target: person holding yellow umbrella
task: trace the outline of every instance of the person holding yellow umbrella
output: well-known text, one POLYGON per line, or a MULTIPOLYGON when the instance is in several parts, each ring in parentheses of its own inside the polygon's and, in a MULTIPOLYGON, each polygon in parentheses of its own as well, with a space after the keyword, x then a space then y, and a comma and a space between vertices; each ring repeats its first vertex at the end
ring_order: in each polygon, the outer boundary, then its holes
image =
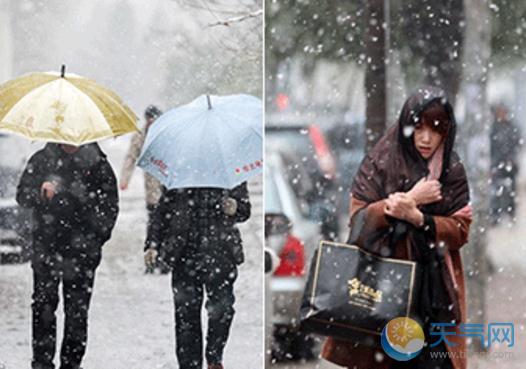
POLYGON ((77 76, 65 76, 64 66, 60 75, 49 73, 36 73, 25 76, 0 86, 0 128, 36 140, 47 141, 46 146, 31 157, 20 179, 16 197, 20 206, 32 209, 32 246, 31 264, 33 272, 32 323, 33 369, 54 369, 54 359, 56 348, 56 311, 59 299, 58 290, 62 282, 65 319, 63 340, 60 355, 60 369, 79 369, 86 349, 88 312, 96 269, 100 262, 102 245, 110 238, 119 211, 117 186, 114 173, 105 155, 95 141, 137 130, 135 116, 114 93, 87 79, 77 76))

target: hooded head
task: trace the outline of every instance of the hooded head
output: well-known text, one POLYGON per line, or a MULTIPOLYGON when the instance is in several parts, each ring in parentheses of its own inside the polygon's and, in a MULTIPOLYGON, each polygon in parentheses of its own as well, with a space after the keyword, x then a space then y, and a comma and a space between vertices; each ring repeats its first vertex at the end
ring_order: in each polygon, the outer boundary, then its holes
POLYGON ((467 204, 469 196, 465 171, 459 158, 453 149, 456 133, 456 122, 451 105, 447 99, 443 90, 435 87, 423 87, 408 98, 402 109, 397 123, 391 127, 368 154, 362 163, 353 184, 352 194, 359 199, 369 203, 385 198, 390 194, 396 192, 408 192, 421 177, 437 179, 442 183, 443 200, 427 207, 434 214, 446 214, 467 204), (438 133, 440 138, 430 150, 419 150, 418 145, 430 147, 429 139, 424 139, 424 145, 420 140, 420 130, 426 129, 426 125, 434 133, 438 133))
POLYGON ((408 98, 403 107, 398 121, 397 140, 399 144, 400 150, 406 161, 416 166, 419 173, 436 179, 443 178, 450 162, 456 135, 456 123, 452 107, 447 99, 443 90, 435 87, 424 87, 408 98))

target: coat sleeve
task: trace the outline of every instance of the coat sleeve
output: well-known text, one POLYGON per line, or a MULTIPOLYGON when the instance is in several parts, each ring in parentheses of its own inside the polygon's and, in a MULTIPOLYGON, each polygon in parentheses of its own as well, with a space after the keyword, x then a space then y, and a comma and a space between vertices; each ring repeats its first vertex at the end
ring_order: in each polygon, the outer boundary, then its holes
POLYGON ((243 183, 239 185, 229 192, 229 196, 235 199, 237 203, 237 209, 236 213, 233 217, 235 220, 235 222, 243 222, 247 221, 250 217, 251 213, 251 205, 249 197, 247 182, 243 182, 243 183))
POLYGON ((352 197, 350 206, 351 212, 351 225, 353 217, 360 211, 365 212, 365 219, 368 223, 368 227, 372 230, 382 229, 391 226, 384 212, 385 205, 385 200, 380 200, 373 203, 368 204, 365 202, 352 197))
POLYGON ((368 204, 351 196, 351 215, 349 225, 350 229, 350 233, 348 242, 361 245, 364 245, 376 234, 383 231, 391 225, 384 213, 385 201, 381 200, 368 204))
POLYGON ((458 250, 468 242, 468 237, 471 220, 469 216, 459 214, 455 214, 450 216, 432 216, 435 224, 436 240, 437 243, 444 242, 449 250, 458 250))
POLYGON ((41 198, 41 187, 44 180, 42 170, 42 163, 40 163, 38 152, 31 157, 20 179, 17 187, 16 200, 21 207, 28 208, 36 208, 44 204, 41 198))
POLYGON ((158 206, 156 206, 149 222, 147 226, 147 235, 144 250, 153 249, 158 249, 163 241, 164 237, 164 232, 169 228, 168 219, 168 214, 170 199, 168 195, 167 196, 167 191, 163 191, 162 195, 159 201, 158 206))
POLYGON ((98 179, 96 188, 92 189, 88 203, 84 212, 85 219, 90 228, 103 243, 110 239, 117 217, 119 210, 119 200, 115 175, 112 168, 105 158, 101 162, 98 173, 96 174, 98 179))
POLYGON ((136 162, 141 152, 144 141, 144 134, 141 132, 135 134, 132 138, 130 146, 127 154, 125 158, 121 174, 120 182, 124 182, 129 183, 130 180, 136 166, 136 162))

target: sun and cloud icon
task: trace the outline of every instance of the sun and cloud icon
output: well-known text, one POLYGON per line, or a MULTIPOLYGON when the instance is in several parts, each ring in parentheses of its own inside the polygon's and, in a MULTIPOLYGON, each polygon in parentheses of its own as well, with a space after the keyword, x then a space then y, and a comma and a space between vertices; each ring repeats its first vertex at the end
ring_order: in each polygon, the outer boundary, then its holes
POLYGON ((381 337, 381 343, 384 350, 390 357, 398 361, 407 361, 412 359, 420 353, 424 345, 425 337, 422 327, 413 319, 405 317, 400 317, 391 320, 383 329, 381 337))

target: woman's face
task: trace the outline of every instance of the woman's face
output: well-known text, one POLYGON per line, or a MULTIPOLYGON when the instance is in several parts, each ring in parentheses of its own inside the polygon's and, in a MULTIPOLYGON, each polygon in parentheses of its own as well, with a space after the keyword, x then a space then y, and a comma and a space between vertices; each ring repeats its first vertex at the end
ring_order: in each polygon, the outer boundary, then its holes
POLYGON ((415 146, 417 150, 424 159, 428 159, 433 156, 433 155, 441 143, 442 141, 442 135, 427 124, 418 123, 415 127, 414 133, 413 137, 415 146))

